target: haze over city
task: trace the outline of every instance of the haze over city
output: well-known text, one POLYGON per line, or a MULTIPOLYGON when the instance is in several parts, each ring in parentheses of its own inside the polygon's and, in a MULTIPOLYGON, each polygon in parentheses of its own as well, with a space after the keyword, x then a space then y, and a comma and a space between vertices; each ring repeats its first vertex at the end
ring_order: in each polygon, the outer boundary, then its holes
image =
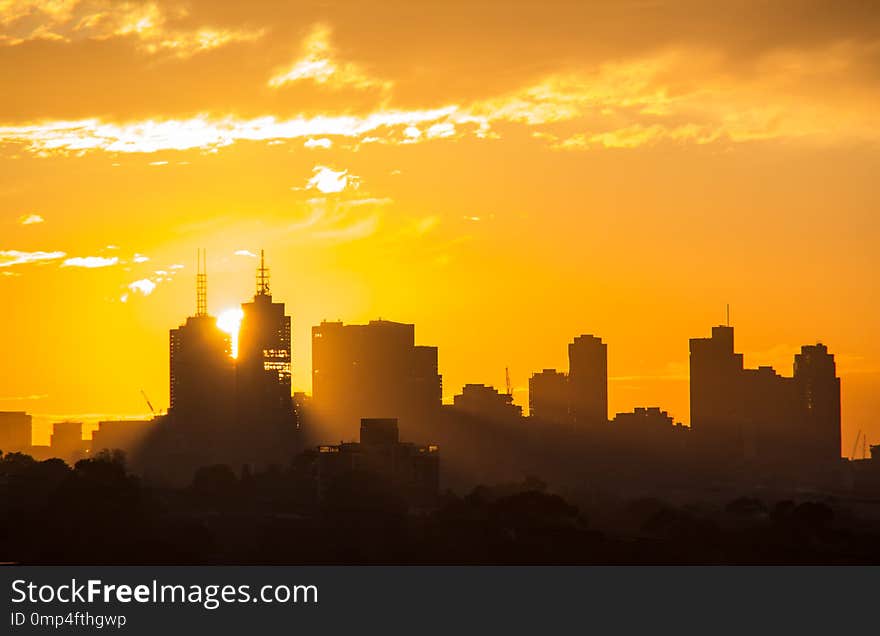
POLYGON ((311 328, 325 319, 361 324, 380 317, 418 325, 418 341, 438 346, 445 402, 473 381, 502 387, 509 367, 515 403, 528 407, 528 377, 544 368, 567 368, 566 344, 577 334, 598 333, 608 345, 609 413, 658 404, 678 421, 689 423, 687 341, 726 321, 727 303, 747 368, 770 364, 787 376, 801 344, 823 342, 834 352, 842 389, 842 447, 847 455, 860 429, 875 443, 880 435, 880 345, 872 328, 880 307, 876 286, 877 67, 878 17, 862 3, 728 3, 724 8, 689 2, 490 4, 455 8, 445 3, 122 3, 75 1, 0 3, 0 58, 5 98, 0 105, 0 296, 4 304, 0 410, 32 412, 46 440, 49 421, 144 415, 144 389, 160 411, 168 406, 168 330, 194 310, 195 248, 207 248, 209 310, 223 317, 250 297, 260 248, 271 256, 274 292, 292 317, 292 389, 311 393, 311 328))

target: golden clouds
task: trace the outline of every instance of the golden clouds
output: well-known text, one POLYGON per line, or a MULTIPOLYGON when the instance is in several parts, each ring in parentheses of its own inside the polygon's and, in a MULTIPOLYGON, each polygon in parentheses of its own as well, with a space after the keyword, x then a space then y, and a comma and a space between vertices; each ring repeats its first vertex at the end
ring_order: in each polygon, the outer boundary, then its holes
POLYGON ((57 251, 48 252, 46 251, 40 251, 28 252, 16 250, 0 250, 0 268, 10 267, 24 264, 46 262, 60 259, 66 256, 65 252, 57 251))
POLYGON ((90 39, 103 40, 114 38, 131 38, 141 50, 151 54, 165 51, 179 57, 188 57, 202 51, 218 48, 230 43, 253 41, 263 36, 264 30, 215 28, 209 26, 175 27, 172 23, 188 16, 188 11, 181 6, 169 11, 152 2, 114 2, 110 0, 0 0, 0 43, 12 46, 35 40, 49 40, 67 42, 90 39))
POLYGON ((379 80, 368 75, 357 64, 350 62, 339 62, 336 58, 336 54, 330 43, 331 30, 327 25, 317 24, 312 27, 302 44, 302 56, 289 66, 275 73, 268 81, 268 86, 276 88, 302 80, 310 80, 320 85, 325 85, 331 88, 345 88, 364 89, 379 88, 385 90, 392 88, 391 82, 379 80))
MULTIPOLYGON (((330 148, 334 137, 348 139, 352 144, 374 142, 405 145, 439 139, 499 138, 501 125, 520 127, 555 150, 634 148, 666 142, 681 144, 736 143, 768 139, 877 140, 880 127, 871 91, 865 89, 847 99, 825 94, 817 87, 838 82, 840 74, 856 65, 869 51, 849 43, 820 51, 782 51, 769 54, 755 63, 756 72, 748 76, 730 74, 723 57, 704 49, 673 49, 623 61, 606 62, 593 68, 558 71, 513 91, 462 104, 433 104, 426 108, 394 108, 388 105, 358 114, 301 114, 285 118, 272 115, 251 118, 205 113, 186 118, 160 118, 118 123, 95 118, 69 121, 50 121, 0 126, 0 142, 41 156, 99 150, 116 153, 149 153, 166 150, 215 150, 240 141, 270 142, 303 138, 306 148, 330 148)), ((305 55, 286 71, 268 81, 275 87, 302 79, 335 86, 375 86, 353 64, 335 61, 326 27, 317 26, 306 39, 305 55)), ((148 29, 151 20, 134 22, 148 29)))

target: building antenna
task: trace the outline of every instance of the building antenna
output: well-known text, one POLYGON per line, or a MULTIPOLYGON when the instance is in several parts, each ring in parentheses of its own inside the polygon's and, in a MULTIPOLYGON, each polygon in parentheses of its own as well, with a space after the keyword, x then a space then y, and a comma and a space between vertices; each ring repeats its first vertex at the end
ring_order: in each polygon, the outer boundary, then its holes
POLYGON ((197 303, 196 316, 201 317, 208 315, 207 308, 207 278, 206 255, 206 248, 200 248, 197 253, 197 303))
POLYGON ((260 261, 260 265, 257 271, 257 296, 271 296, 269 281, 270 276, 269 273, 269 269, 265 266, 264 255, 264 250, 261 249, 260 261))

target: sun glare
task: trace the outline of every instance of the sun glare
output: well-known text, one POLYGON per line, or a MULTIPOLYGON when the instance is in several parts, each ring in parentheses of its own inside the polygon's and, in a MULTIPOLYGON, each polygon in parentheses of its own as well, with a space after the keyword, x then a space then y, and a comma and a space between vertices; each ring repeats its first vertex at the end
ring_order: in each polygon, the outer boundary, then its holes
POLYGON ((237 358, 238 354, 238 340, 240 325, 244 315, 243 310, 239 307, 224 310, 217 317, 217 327, 231 336, 231 354, 233 358, 237 358))

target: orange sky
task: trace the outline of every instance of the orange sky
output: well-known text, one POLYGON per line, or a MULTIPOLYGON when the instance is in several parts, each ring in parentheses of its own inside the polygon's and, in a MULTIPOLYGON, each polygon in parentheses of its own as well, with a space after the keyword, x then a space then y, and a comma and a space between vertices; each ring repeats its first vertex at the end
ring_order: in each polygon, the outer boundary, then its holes
POLYGON ((726 2, 724 9, 701 2, 198 2, 0 1, 0 299, 3 323, 0 410, 27 410, 45 421, 65 415, 143 414, 142 387, 159 407, 167 407, 167 333, 194 310, 195 248, 208 248, 210 309, 219 313, 253 294, 254 253, 265 247, 276 296, 294 317, 294 389, 310 391, 309 328, 324 318, 358 322, 379 317, 416 323, 419 343, 438 345, 447 400, 468 381, 502 385, 509 366, 519 403, 527 405, 527 376, 545 367, 566 368, 566 344, 578 333, 595 333, 608 341, 611 412, 657 404, 687 423, 687 338, 707 335, 729 304, 747 365, 771 364, 787 375, 800 344, 824 341, 836 355, 842 381, 845 454, 860 428, 880 444, 880 345, 876 336, 878 241, 876 182, 880 160, 880 11, 860 2, 726 2))

